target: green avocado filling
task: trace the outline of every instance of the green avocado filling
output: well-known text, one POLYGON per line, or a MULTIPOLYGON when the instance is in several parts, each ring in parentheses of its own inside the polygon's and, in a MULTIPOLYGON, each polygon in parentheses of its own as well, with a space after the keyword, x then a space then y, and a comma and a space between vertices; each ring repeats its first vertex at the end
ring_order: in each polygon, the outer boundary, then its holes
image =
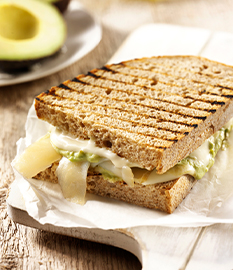
POLYGON ((178 163, 174 168, 175 169, 184 171, 184 175, 185 174, 186 174, 190 171, 186 169, 190 167, 193 168, 193 173, 188 173, 190 174, 196 179, 198 180, 202 178, 208 170, 212 167, 214 163, 215 157, 217 153, 223 145, 226 145, 225 140, 226 142, 226 134, 229 130, 222 128, 207 140, 205 143, 207 143, 209 148, 209 157, 208 164, 204 164, 199 160, 197 158, 193 153, 179 162, 178 163), (186 173, 185 170, 186 170, 188 171, 186 173), (179 167, 181 166, 182 168, 179 167))
POLYGON ((103 158, 95 154, 90 153, 86 153, 82 151, 76 152, 64 150, 60 149, 56 147, 54 147, 58 153, 70 160, 70 161, 75 162, 85 162, 87 161, 91 163, 96 163, 100 162, 103 158))
MULTIPOLYGON (((195 154, 195 151, 185 158, 179 162, 173 168, 169 169, 177 172, 176 173, 181 175, 184 174, 189 174, 193 176, 194 178, 198 180, 202 178, 209 169, 213 166, 217 152, 221 149, 224 150, 228 147, 228 142, 227 140, 231 131, 233 127, 233 125, 229 125, 228 127, 224 128, 225 127, 222 128, 209 138, 200 148, 204 148, 206 143, 207 145, 208 143, 208 151, 207 155, 209 155, 209 157, 208 164, 205 164, 199 160, 195 154)), ((207 154, 204 151, 203 155, 207 154)))
MULTIPOLYGON (((99 163, 103 158, 95 154, 83 152, 82 150, 76 152, 65 150, 60 149, 54 146, 53 146, 58 153, 65 157, 72 162, 82 162, 99 163)), ((110 182, 114 182, 123 180, 121 178, 115 175, 110 171, 105 169, 100 166, 95 166, 95 168, 94 170, 102 175, 104 179, 109 181, 110 182)))
POLYGON ((105 180, 106 180, 112 183, 123 180, 119 177, 115 175, 110 171, 105 169, 100 166, 96 166, 98 167, 95 167, 95 171, 101 174, 105 180))

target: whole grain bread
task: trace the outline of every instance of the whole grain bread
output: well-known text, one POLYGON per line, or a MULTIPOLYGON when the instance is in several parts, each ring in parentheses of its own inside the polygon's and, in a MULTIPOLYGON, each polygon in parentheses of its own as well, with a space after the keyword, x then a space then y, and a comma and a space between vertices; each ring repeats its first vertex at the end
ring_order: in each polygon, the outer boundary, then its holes
MULTIPOLYGON (((86 182, 87 182, 87 192, 90 193, 123 201, 129 203, 148 208, 160 210, 168 213, 172 213, 183 200, 187 195, 196 182, 196 181, 192 176, 188 175, 184 175, 177 179, 168 182, 150 185, 144 185, 136 183, 131 187, 122 181, 118 181, 113 183, 106 180, 99 174, 89 170, 86 182)), ((59 163, 55 163, 44 171, 35 176, 36 179, 41 180, 48 181, 54 183, 58 183, 58 179, 56 175, 56 169, 59 163)))
POLYGON ((38 117, 66 132, 76 137, 87 139, 93 138, 98 146, 110 149, 117 154, 149 170, 156 168, 158 173, 164 173, 202 144, 206 139, 222 127, 233 115, 233 68, 204 58, 193 56, 164 56, 131 60, 117 64, 107 65, 102 68, 93 70, 85 75, 80 75, 73 79, 65 81, 60 85, 52 88, 48 91, 41 94, 36 98, 35 105, 38 117))

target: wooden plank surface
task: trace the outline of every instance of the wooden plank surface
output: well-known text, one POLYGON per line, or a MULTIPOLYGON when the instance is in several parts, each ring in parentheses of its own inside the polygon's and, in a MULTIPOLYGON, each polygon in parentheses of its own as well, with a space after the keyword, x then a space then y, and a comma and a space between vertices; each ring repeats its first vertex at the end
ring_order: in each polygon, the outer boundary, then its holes
POLYGON ((196 246, 196 247, 193 251, 192 256, 187 265, 186 270, 202 269, 209 270, 229 269, 233 269, 233 226, 228 224, 222 224, 220 225, 214 225, 209 227, 203 228, 199 241, 196 246))
MULTIPOLYGON (((137 258, 128 252, 112 247, 34 229, 13 223, 7 215, 5 201, 9 186, 14 178, 10 164, 16 152, 15 144, 18 139, 24 135, 24 126, 27 113, 35 95, 80 73, 84 73, 93 68, 101 66, 107 62, 122 43, 130 31, 145 23, 157 22, 199 27, 205 27, 211 30, 226 31, 233 33, 233 0, 178 0, 156 1, 124 0, 102 0, 98 1, 88 0, 79 1, 103 23, 103 38, 99 45, 93 51, 76 63, 56 74, 28 83, 0 88, 0 122, 1 126, 0 147, 0 250, 0 269, 114 269, 142 269, 137 258)), ((201 230, 189 229, 189 235, 194 237, 186 253, 172 252, 175 247, 169 249, 172 257, 175 253, 180 258, 184 257, 182 266, 173 269, 222 269, 216 267, 225 262, 228 267, 223 269, 233 269, 233 262, 229 259, 232 254, 232 247, 233 225, 215 225, 201 230), (212 264, 212 268, 203 267, 203 261, 208 260, 212 264)), ((154 247, 157 252, 157 256, 161 255, 160 248, 163 243, 163 235, 169 236, 167 229, 159 228, 157 232, 159 241, 155 243, 154 247)), ((185 232, 178 228, 174 230, 172 235, 177 237, 177 241, 183 239, 185 232)), ((169 261, 165 261, 162 269, 167 269, 169 261)))

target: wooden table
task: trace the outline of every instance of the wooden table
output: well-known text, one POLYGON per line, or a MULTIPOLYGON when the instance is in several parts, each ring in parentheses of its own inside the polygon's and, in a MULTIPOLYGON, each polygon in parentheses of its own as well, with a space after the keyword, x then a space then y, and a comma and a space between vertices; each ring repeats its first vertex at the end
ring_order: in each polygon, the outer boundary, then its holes
MULTIPOLYGON (((91 52, 76 63, 65 69, 53 75, 34 81, 0 88, 0 121, 1 125, 0 154, 0 242, 0 269, 115 269, 141 269, 141 264, 135 256, 126 251, 113 247, 46 232, 16 224, 8 217, 6 210, 6 198, 10 183, 15 179, 10 164, 16 153, 15 141, 24 136, 24 126, 28 110, 32 103, 35 95, 80 73, 84 73, 93 68, 103 66, 119 47, 130 32, 139 26, 146 23, 165 23, 189 26, 203 27, 213 30, 233 32, 233 1, 229 0, 169 0, 165 1, 115 0, 80 0, 82 4, 102 22, 103 36, 99 45, 91 52)), ((230 255, 233 255, 233 224, 221 224, 202 228, 156 228, 156 240, 155 247, 157 251, 157 256, 161 255, 159 251, 166 243, 160 241, 160 235, 182 239, 183 245, 189 247, 185 250, 180 244, 175 244, 167 249, 171 257, 177 256, 177 265, 182 265, 178 269, 216 269, 217 262, 228 261, 227 269, 233 269, 233 260, 229 262, 230 255), (210 262, 198 268, 195 264, 195 260, 210 262)), ((163 269, 167 269, 165 264, 163 269)))

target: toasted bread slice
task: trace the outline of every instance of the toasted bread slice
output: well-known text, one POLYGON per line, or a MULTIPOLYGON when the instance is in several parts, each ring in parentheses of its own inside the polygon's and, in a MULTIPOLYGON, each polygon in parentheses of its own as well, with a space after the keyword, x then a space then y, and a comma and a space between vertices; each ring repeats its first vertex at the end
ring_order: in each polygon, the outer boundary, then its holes
MULTIPOLYGON (((177 179, 168 182, 151 185, 144 185, 135 183, 134 187, 131 187, 122 181, 118 181, 113 183, 106 180, 99 174, 92 171, 89 171, 87 178, 87 192, 90 193, 123 201, 129 203, 148 208, 153 209, 157 209, 168 213, 172 213, 183 200, 187 195, 196 182, 196 181, 193 177, 189 175, 185 175, 177 179)), ((36 179, 41 180, 48 181, 54 183, 59 183, 56 174, 56 170, 59 163, 55 163, 44 171, 35 176, 36 179)))
POLYGON ((209 137, 222 127, 233 116, 233 67, 228 66, 202 58, 193 56, 164 56, 131 60, 117 64, 108 65, 102 68, 93 70, 86 75, 80 75, 59 85, 40 95, 36 98, 35 107, 39 118, 47 121, 62 130, 74 136, 85 139, 93 138, 98 146, 108 148, 120 156, 149 170, 156 168, 157 172, 162 174, 197 148, 209 137))

